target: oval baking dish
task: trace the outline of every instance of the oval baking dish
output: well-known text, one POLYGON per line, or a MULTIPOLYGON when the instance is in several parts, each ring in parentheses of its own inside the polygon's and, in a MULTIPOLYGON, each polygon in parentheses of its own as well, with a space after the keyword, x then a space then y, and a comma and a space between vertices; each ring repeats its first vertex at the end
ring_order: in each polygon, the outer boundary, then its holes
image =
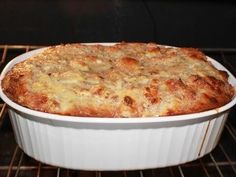
MULTIPOLYGON (((217 144, 220 137, 226 120, 231 107, 235 105, 236 101, 235 97, 227 104, 219 108, 203 112, 176 116, 170 116, 142 118, 98 118, 65 116, 41 112, 32 110, 19 105, 9 99, 0 88, 0 95, 9 107, 9 113, 17 144, 28 155, 36 159, 45 163, 65 168, 87 170, 131 170, 153 168, 170 166, 180 164, 197 159, 210 152, 217 144)), ((7 64, 0 76, 1 81, 7 72, 17 63, 26 59, 44 50, 45 48, 31 51, 17 57, 7 64)), ((208 57, 208 60, 218 69, 227 71, 229 75, 229 81, 235 88, 236 84, 236 80, 230 72, 218 62, 208 57)), ((107 43, 103 45, 113 45, 107 43)))

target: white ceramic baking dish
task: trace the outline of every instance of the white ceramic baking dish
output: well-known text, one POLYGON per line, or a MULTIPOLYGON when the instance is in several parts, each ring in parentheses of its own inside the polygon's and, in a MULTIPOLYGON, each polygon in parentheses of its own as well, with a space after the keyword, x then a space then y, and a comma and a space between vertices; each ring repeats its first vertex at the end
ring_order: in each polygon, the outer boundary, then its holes
MULTIPOLYGON (((184 115, 160 117, 140 118, 98 118, 64 116, 40 112, 28 109, 13 102, 0 90, 0 96, 6 102, 9 107, 9 113, 15 136, 16 142, 23 151, 30 156, 42 162, 53 165, 72 169, 93 170, 128 170, 153 168, 170 166, 185 163, 197 159, 210 152, 217 144, 220 137, 226 120, 231 107, 236 103, 235 96, 232 101, 220 108, 204 112, 184 115)), ((10 61, 2 72, 0 78, 2 80, 5 74, 17 63, 44 50, 40 49, 23 54, 10 61)), ((216 68, 227 71, 229 75, 229 82, 235 87, 236 81, 232 74, 220 64, 211 58, 208 58, 216 68)), ((113 44, 104 44, 108 46, 113 44)))

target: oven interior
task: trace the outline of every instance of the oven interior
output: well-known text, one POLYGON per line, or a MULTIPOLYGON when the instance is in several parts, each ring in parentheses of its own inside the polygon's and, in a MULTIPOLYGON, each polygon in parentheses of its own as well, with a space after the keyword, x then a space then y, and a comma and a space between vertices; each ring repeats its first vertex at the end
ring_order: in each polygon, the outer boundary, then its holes
MULTIPOLYGON (((81 42, 108 42, 127 41, 154 42, 165 45, 192 47, 200 48, 204 53, 220 62, 236 76, 236 3, 233 1, 189 1, 141 0, 131 1, 115 0, 111 1, 101 0, 97 1, 93 0, 84 1, 64 0, 57 1, 53 0, 44 1, 30 0, 6 0, 0 2, 0 72, 10 60, 22 53, 45 46, 62 43, 81 42)), ((16 144, 8 115, 7 107, 1 99, 0 101, 0 177, 92 177, 107 177, 111 176, 118 177, 236 177, 236 107, 232 108, 225 126, 223 132, 222 136, 216 148, 209 154, 200 159, 188 163, 170 167, 153 169, 126 171, 93 171, 73 170, 47 165, 33 159, 25 154, 16 144)))

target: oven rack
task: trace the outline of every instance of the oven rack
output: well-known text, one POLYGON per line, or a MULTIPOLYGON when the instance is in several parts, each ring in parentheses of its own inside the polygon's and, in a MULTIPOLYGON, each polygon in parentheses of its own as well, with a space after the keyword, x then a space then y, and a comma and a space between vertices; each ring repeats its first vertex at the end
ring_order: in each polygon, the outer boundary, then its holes
MULTIPOLYGON (((16 145, 7 112, 7 106, 0 100, 0 177, 55 177, 72 177, 76 176, 83 177, 106 177, 110 176, 119 177, 189 177, 201 176, 206 177, 236 177, 236 118, 235 120, 236 112, 236 107, 233 108, 226 123, 222 136, 218 145, 212 152, 200 159, 184 164, 176 166, 163 168, 142 170, 124 171, 115 171, 111 172, 105 171, 100 172, 98 171, 93 171, 71 170, 44 164, 35 160, 28 156, 16 145)), ((203 52, 222 63, 227 68, 236 76, 236 48, 200 48, 203 52)), ((16 56, 25 52, 42 47, 44 46, 26 45, 0 45, 0 69, 2 70, 7 63, 16 56)))

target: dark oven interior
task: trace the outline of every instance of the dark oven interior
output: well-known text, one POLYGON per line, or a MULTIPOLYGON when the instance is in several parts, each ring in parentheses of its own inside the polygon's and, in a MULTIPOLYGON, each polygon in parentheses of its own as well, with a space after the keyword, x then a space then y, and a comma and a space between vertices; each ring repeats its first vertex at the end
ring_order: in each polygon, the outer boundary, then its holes
MULTIPOLYGON (((221 63, 236 76, 236 36, 234 31, 236 31, 236 3, 229 1, 177 1, 123 1, 119 0, 109 1, 62 1, 36 1, 32 0, 24 1, 13 1, 7 0, 0 2, 0 58, 1 70, 11 59, 20 54, 40 47, 54 44, 74 42, 100 42, 123 41, 158 42, 156 43, 178 46, 189 46, 199 48, 209 56, 215 59, 221 63)), ((200 159, 188 163, 170 167, 144 170, 101 172, 97 171, 91 171, 73 170, 47 165, 33 159, 28 156, 16 145, 13 134, 7 111, 7 107, 2 100, 0 106, 0 177, 59 177, 90 176, 99 177, 103 176, 144 177, 197 177, 201 176, 210 177, 231 177, 236 176, 236 110, 234 106, 231 111, 219 143, 215 149, 209 154, 200 159)))

